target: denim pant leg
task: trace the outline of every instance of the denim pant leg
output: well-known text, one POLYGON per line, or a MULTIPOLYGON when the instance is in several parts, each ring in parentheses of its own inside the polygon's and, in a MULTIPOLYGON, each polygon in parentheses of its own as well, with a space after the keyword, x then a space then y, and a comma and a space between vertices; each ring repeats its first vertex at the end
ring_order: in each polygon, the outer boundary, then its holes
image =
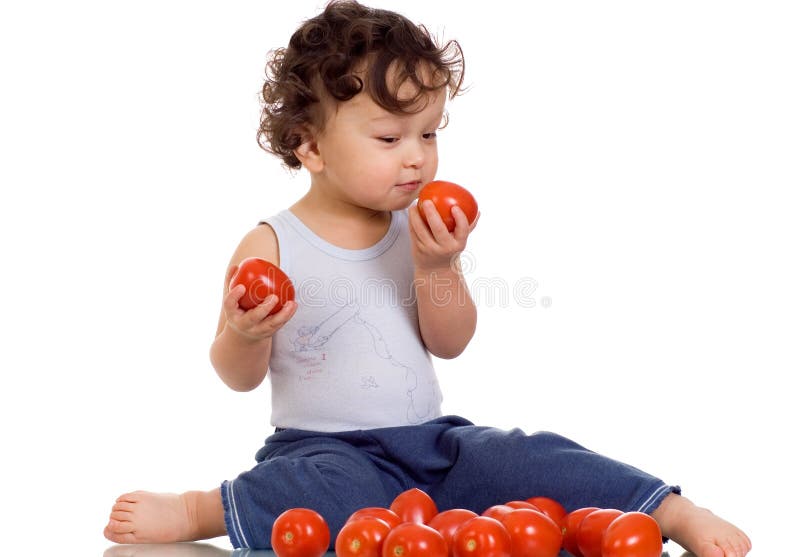
POLYGON ((669 486, 659 479, 634 467, 593 452, 562 436, 548 432, 539 432, 529 435, 518 429, 507 431, 487 427, 464 426, 450 428, 439 440, 439 450, 451 456, 452 466, 439 485, 432 487, 431 494, 441 508, 464 507, 479 513, 492 505, 537 496, 550 497, 562 503, 568 511, 587 506, 652 512, 670 492, 680 493, 678 486, 669 486))
POLYGON ((314 509, 324 517, 331 530, 331 548, 339 530, 351 513, 359 508, 371 506, 388 506, 400 487, 393 477, 377 467, 369 456, 369 452, 332 436, 287 429, 270 437, 257 455, 258 465, 232 480, 223 482, 221 489, 227 532, 233 546, 259 549, 270 548, 272 523, 286 509, 301 507, 314 509))

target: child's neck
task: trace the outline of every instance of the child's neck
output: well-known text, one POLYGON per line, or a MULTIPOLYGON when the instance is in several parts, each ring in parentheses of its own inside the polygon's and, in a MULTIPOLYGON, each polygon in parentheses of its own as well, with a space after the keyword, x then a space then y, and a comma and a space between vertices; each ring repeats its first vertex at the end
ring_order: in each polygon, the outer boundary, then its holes
POLYGON ((388 230, 391 220, 391 211, 377 211, 345 203, 338 203, 317 199, 314 193, 310 192, 289 208, 297 217, 316 234, 324 240, 338 247, 349 249, 363 249, 373 246, 384 237, 388 230))

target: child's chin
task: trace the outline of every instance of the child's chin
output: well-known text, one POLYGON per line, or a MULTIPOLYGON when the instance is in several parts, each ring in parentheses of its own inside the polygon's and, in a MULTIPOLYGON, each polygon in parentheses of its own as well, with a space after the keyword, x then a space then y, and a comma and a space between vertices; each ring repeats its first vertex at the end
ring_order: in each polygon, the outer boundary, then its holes
POLYGON ((390 209, 399 211, 406 210, 415 202, 415 199, 413 199, 403 204, 398 204, 397 208, 390 209))

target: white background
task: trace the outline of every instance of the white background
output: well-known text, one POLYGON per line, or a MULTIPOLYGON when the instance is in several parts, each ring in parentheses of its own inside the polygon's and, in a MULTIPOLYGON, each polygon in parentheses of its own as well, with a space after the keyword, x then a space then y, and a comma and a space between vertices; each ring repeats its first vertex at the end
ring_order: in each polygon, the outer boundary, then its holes
MULTIPOLYGON (((455 2, 373 2, 400 11, 446 38, 457 38, 466 52, 468 92, 450 104, 451 125, 440 134, 440 176, 472 189, 483 215, 468 247, 469 281, 506 286, 535 279, 534 308, 478 293, 480 325, 471 347, 456 361, 437 362, 448 413, 462 414, 481 424, 552 430, 681 485, 686 495, 747 529, 759 556, 791 553, 797 485, 797 387, 789 384, 800 368, 800 271, 798 265, 800 159, 800 20, 792 2, 455 2)), ((300 21, 317 13, 324 2, 18 2, 0 10, 0 148, 2 272, 1 297, 2 553, 27 546, 59 547, 68 554, 99 555, 109 544, 100 535, 115 496, 135 488, 163 491, 208 489, 252 466, 254 453, 270 430, 268 386, 246 394, 230 392, 216 377, 207 359, 227 260, 239 239, 257 220, 286 207, 306 190, 307 176, 290 174, 257 147, 258 95, 267 51, 283 44, 300 21)))

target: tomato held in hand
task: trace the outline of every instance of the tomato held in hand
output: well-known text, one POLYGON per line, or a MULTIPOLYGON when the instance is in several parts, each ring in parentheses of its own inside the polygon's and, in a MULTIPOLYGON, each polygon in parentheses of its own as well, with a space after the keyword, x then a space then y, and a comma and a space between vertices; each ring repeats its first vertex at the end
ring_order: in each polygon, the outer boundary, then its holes
POLYGON ((589 514, 600 509, 597 507, 584 507, 572 511, 567 514, 562 521, 561 525, 563 530, 563 538, 562 547, 575 557, 583 557, 577 543, 577 533, 582 520, 589 514))
POLYGON ((503 517, 501 522, 511 536, 512 546, 512 557, 557 557, 562 545, 562 532, 560 527, 550 518, 543 513, 535 510, 521 508, 508 513, 503 517))
POLYGON ((541 510, 546 515, 552 519, 556 524, 561 525, 564 518, 567 514, 566 509, 557 501, 551 498, 543 496, 537 496, 526 499, 526 501, 532 504, 541 510))
POLYGON ((440 180, 435 180, 427 184, 421 189, 418 200, 418 209, 423 221, 427 222, 427 218, 421 206, 422 202, 426 200, 432 201, 448 230, 452 232, 455 228, 456 224, 451 212, 453 206, 459 206, 466 216, 467 220, 471 224, 475 221, 478 211, 477 203, 471 193, 464 188, 454 183, 440 180))
POLYGON ((432 518, 427 525, 436 530, 443 536, 448 547, 449 554, 452 555, 452 543, 455 532, 467 521, 478 516, 475 512, 466 509, 456 508, 441 512, 432 518))
POLYGON ((400 518, 402 522, 414 522, 425 524, 435 516, 438 512, 436 504, 428 494, 421 490, 416 488, 412 488, 401 493, 394 499, 390 506, 390 510, 396 513, 400 518))
POLYGON ((382 557, 382 544, 392 528, 385 521, 374 517, 367 517, 347 522, 342 528, 336 538, 335 545, 335 552, 337 557, 382 557))
POLYGON ((273 524, 271 536, 271 545, 277 557, 320 557, 326 553, 330 544, 330 532, 328 526, 323 517, 311 509, 299 508, 292 508, 279 515, 273 524))
POLYGON ((511 557, 512 547, 511 536, 503 525, 495 519, 483 516, 479 516, 464 523, 456 532, 453 538, 452 547, 454 557, 511 557))
POLYGON ((241 261, 230 283, 230 289, 240 284, 245 285, 245 293, 239 301, 239 305, 242 309, 249 310, 263 302, 267 297, 273 294, 277 295, 279 301, 270 313, 275 313, 281 309, 286 302, 295 299, 295 292, 292 282, 288 277, 279 267, 268 261, 257 257, 250 257, 241 261))
POLYGON ((447 557, 448 553, 447 545, 439 532, 423 524, 412 522, 406 522, 392 529, 384 540, 382 551, 382 557, 447 557))
POLYGON ((626 512, 619 516, 610 523, 603 536, 602 541, 601 552, 603 557, 660 557, 663 548, 661 532, 657 522, 649 515, 639 512, 626 512))
POLYGON ((578 529, 576 538, 579 549, 583 557, 601 557, 601 549, 602 537, 610 523, 623 513, 616 509, 598 509, 586 515, 581 522, 578 529))

